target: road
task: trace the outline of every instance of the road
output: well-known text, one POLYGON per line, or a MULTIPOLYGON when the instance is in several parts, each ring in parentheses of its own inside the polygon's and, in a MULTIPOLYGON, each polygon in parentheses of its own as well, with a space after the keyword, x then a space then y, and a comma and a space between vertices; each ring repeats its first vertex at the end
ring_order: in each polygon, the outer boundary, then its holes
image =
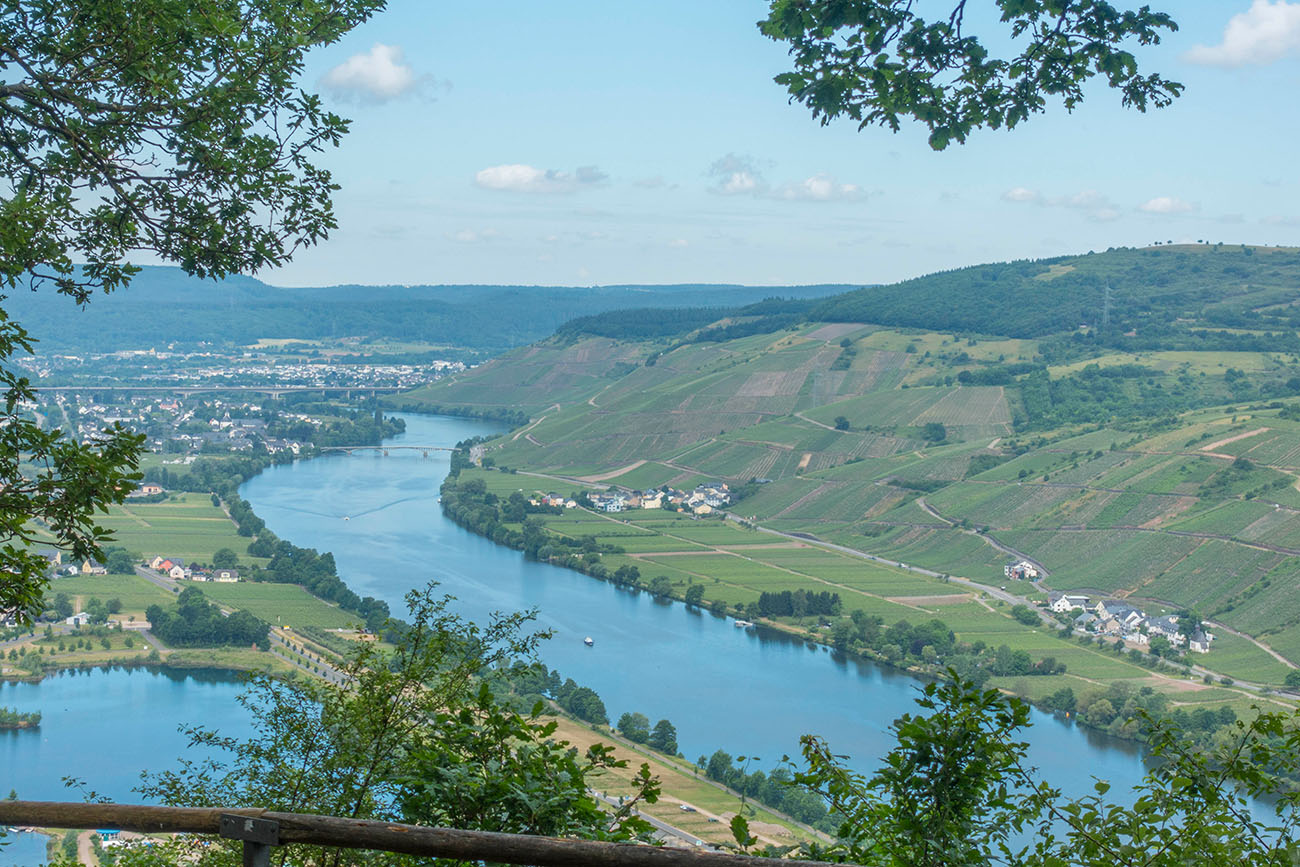
MULTIPOLYGON (((962 530, 962 532, 978 537, 996 549, 1013 557, 1032 564, 1044 576, 1049 574, 1045 566, 1022 552, 1001 543, 986 533, 978 533, 973 530, 962 530)), ((942 515, 925 501, 924 497, 918 497, 914 502, 928 514, 951 527, 958 528, 958 523, 942 515)))

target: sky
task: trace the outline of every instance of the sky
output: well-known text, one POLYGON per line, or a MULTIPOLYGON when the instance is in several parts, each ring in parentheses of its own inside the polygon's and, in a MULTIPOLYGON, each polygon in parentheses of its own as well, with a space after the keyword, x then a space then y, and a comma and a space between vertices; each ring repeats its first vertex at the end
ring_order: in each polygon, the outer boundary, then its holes
MULTIPOLYGON (((590 285, 624 283, 878 283, 981 262, 1044 257, 1167 241, 1300 244, 1300 110, 1300 0, 1143 0, 1173 15, 1181 27, 1158 47, 1134 47, 1142 66, 1186 84, 1186 93, 1169 108, 1144 114, 1122 108, 1117 93, 1098 83, 1072 114, 1056 104, 1013 131, 976 131, 966 144, 932 152, 919 124, 895 133, 842 120, 824 127, 771 80, 789 67, 785 46, 763 37, 754 24, 768 11, 763 0, 657 0, 653 3, 513 0, 453 4, 428 0, 390 0, 388 8, 341 40, 310 55, 303 81, 353 124, 341 147, 321 157, 342 188, 334 198, 340 227, 321 246, 300 252, 289 266, 258 276, 278 285, 484 283, 590 285)), ((951 8, 953 0, 919 0, 924 12, 951 8)), ((976 32, 998 38, 996 22, 976 19, 976 32)), ((994 0, 977 0, 985 16, 994 0)))

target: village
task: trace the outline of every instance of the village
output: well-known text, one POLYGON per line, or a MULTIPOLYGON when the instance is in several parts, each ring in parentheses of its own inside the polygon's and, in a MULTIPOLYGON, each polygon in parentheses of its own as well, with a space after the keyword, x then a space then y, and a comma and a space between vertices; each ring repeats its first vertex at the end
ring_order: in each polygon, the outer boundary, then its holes
MULTIPOLYGON (((1106 599, 1094 603, 1088 595, 1061 593, 1051 593, 1048 598, 1045 608, 1057 615, 1072 615, 1075 611, 1082 612, 1069 618, 1070 625, 1076 632, 1116 636, 1131 645, 1149 646, 1154 638, 1164 639, 1173 648, 1185 647, 1195 653, 1208 653, 1215 636, 1198 624, 1189 630, 1182 625, 1179 617, 1172 615, 1153 617, 1141 609, 1122 600, 1106 599)), ((1005 577, 1037 583, 1042 577, 1039 567, 1025 559, 1007 564, 1003 571, 1005 577)))
POLYGON ((657 489, 624 491, 613 490, 585 495, 593 509, 608 513, 616 513, 631 509, 669 509, 677 511, 685 511, 697 516, 704 516, 713 514, 731 503, 733 498, 728 485, 722 482, 705 482, 689 492, 665 486, 657 489))

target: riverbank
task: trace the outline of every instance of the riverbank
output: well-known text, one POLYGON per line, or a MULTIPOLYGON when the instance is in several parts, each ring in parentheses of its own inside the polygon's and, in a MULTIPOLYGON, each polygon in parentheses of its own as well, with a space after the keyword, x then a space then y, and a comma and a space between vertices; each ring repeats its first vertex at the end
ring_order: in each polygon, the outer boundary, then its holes
MULTIPOLYGON (((713 615, 757 622, 812 644, 925 679, 946 676, 948 670, 1018 696, 1093 730, 1145 744, 1145 729, 1134 720, 1138 706, 1175 723, 1197 742, 1208 743, 1217 729, 1253 715, 1261 696, 1165 662, 1138 649, 1073 633, 1057 624, 1045 625, 1030 608, 973 592, 966 586, 818 546, 814 540, 783 539, 715 518, 701 518, 656 510, 631 510, 614 514, 544 505, 546 491, 581 500, 587 486, 577 480, 543 479, 520 472, 461 467, 459 478, 450 478, 441 489, 444 515, 470 531, 536 559, 662 599, 675 599, 713 615)), ((1294 703, 1270 696, 1262 699, 1276 707, 1294 709, 1294 703)))

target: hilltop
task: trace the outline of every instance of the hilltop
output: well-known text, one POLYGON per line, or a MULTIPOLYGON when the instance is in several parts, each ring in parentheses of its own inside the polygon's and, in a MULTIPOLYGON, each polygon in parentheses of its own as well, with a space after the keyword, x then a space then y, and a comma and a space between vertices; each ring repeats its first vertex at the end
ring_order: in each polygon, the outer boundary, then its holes
MULTIPOLYGON (((599 318, 398 400, 404 403, 480 412, 524 410, 532 421, 491 444, 489 452, 499 465, 633 489, 724 480, 746 496, 732 510, 774 530, 808 535, 875 555, 990 584, 1005 584, 1002 567, 1014 554, 1043 564, 1046 588, 1126 597, 1156 610, 1194 609, 1300 663, 1300 348, 1300 254, 1293 250, 1201 246, 1118 251, 1046 261, 983 266, 836 296, 779 313, 749 308, 718 319, 682 314, 665 318, 664 334, 644 334, 645 311, 599 318), (1084 290, 1111 281, 1109 323, 1084 290), (960 332, 937 325, 961 321, 960 332)), ((1288 669, 1258 646, 1226 632, 1211 659, 1234 677, 1279 681, 1288 669)))

